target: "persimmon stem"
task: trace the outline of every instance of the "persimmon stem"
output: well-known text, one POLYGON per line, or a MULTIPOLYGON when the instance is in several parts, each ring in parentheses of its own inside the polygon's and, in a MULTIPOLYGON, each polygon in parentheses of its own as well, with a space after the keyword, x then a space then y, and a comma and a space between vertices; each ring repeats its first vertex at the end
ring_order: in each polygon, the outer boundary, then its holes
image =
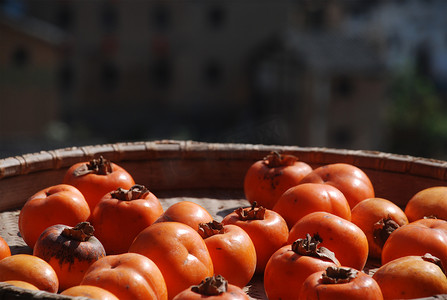
POLYGON ((89 163, 84 164, 75 170, 74 173, 75 176, 81 176, 86 175, 91 173, 99 175, 105 175, 109 174, 113 172, 112 165, 110 161, 102 156, 101 156, 97 159, 93 159, 88 162, 89 163))
POLYGON ((228 283, 226 279, 221 275, 213 275, 215 276, 205 278, 199 285, 196 285, 191 287, 191 291, 195 292, 199 294, 209 296, 218 295, 226 292, 228 288, 228 283))
POLYGON ((440 267, 443 273, 446 274, 444 266, 442 262, 438 257, 434 256, 429 253, 426 253, 426 254, 422 256, 422 259, 429 262, 433 263, 440 267))
POLYGON ((335 256, 334 252, 330 251, 328 248, 319 246, 319 244, 323 241, 321 237, 316 233, 311 238, 310 234, 306 234, 306 238, 298 239, 292 243, 292 251, 300 255, 316 257, 330 260, 336 264, 339 264, 339 262, 335 256))
POLYGON ((254 201, 249 209, 241 207, 235 210, 240 220, 245 220, 243 221, 250 220, 263 220, 265 216, 266 209, 262 206, 258 206, 256 201, 254 201))
POLYGON ((88 222, 81 222, 76 225, 76 226, 72 227, 68 227, 64 228, 61 234, 64 237, 83 242, 90 240, 88 239, 93 236, 94 230, 93 226, 88 222))
POLYGON ((336 284, 347 283, 356 278, 358 273, 358 271, 352 268, 342 267, 335 267, 331 266, 326 269, 325 273, 323 273, 322 278, 322 283, 327 284, 336 284))
POLYGON ((400 225, 396 222, 389 216, 386 218, 384 218, 380 220, 373 225, 373 235, 374 241, 379 247, 383 247, 388 238, 393 231, 400 227, 400 225))
POLYGON ((199 226, 198 232, 201 236, 204 239, 217 234, 222 234, 224 228, 222 223, 214 220, 213 221, 206 223, 200 223, 199 226))
POLYGON ((149 190, 144 186, 138 184, 133 186, 128 190, 122 188, 118 188, 117 190, 111 192, 111 197, 122 201, 129 201, 139 199, 143 199, 149 194, 149 190))
POLYGON ((283 166, 290 166, 294 164, 298 159, 296 156, 288 154, 281 154, 277 151, 273 151, 263 159, 264 163, 270 168, 273 168, 283 166))

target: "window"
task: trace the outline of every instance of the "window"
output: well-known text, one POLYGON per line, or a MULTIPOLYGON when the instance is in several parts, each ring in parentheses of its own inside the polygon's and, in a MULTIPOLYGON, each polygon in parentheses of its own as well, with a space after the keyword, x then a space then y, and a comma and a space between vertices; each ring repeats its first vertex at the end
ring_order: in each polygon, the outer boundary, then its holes
POLYGON ((29 51, 26 47, 22 46, 18 46, 12 53, 11 60, 14 66, 19 67, 24 67, 30 63, 30 55, 29 51))
POLYGON ((67 5, 63 5, 58 8, 55 18, 56 25, 65 30, 69 30, 73 28, 74 22, 74 16, 73 9, 67 5))
POLYGON ((209 9, 207 16, 209 26, 213 29, 220 29, 225 24, 226 18, 226 13, 222 6, 214 6, 209 9))
POLYGON ((102 7, 101 14, 101 24, 105 32, 115 32, 118 26, 118 12, 115 6, 109 3, 107 3, 102 7))
POLYGON ((354 91, 354 85, 352 81, 348 76, 343 75, 333 79, 332 86, 333 91, 337 96, 348 97, 352 95, 354 91))
POLYGON ((58 72, 58 79, 59 87, 63 90, 69 90, 73 87, 74 77, 74 72, 73 67, 69 62, 62 64, 58 72))
POLYGON ((171 23, 171 13, 169 9, 166 5, 158 4, 153 6, 150 12, 150 23, 156 30, 163 31, 168 29, 171 23))
POLYGON ((119 70, 117 66, 114 63, 110 62, 106 62, 101 66, 100 77, 101 83, 103 88, 106 90, 111 90, 116 89, 119 83, 119 70))
POLYGON ((165 88, 169 86, 171 84, 172 80, 172 67, 171 62, 167 59, 163 58, 153 62, 151 66, 149 71, 150 79, 154 84, 157 87, 161 88, 165 88))
POLYGON ((205 82, 209 85, 214 85, 218 84, 222 81, 223 73, 223 68, 222 66, 219 62, 212 60, 209 61, 204 64, 203 74, 205 82))

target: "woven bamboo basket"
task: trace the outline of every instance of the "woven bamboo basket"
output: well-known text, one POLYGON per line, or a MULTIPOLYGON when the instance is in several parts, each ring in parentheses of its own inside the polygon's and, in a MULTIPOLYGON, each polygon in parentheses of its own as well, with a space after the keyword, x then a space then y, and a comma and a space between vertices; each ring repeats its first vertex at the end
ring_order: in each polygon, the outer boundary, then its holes
MULTIPOLYGON (((29 196, 46 187, 60 183, 66 170, 75 163, 92 159, 101 155, 123 167, 131 173, 137 183, 145 185, 159 198, 165 208, 178 201, 187 200, 197 202, 206 208, 216 220, 220 220, 228 213, 241 206, 248 206, 243 191, 243 180, 246 172, 250 165, 273 151, 292 154, 315 168, 326 164, 340 162, 352 164, 362 169, 370 178, 375 188, 376 196, 389 199, 403 208, 409 199, 417 192, 428 187, 447 184, 447 162, 430 159, 372 151, 365 151, 287 146, 210 143, 183 141, 164 140, 155 141, 107 144, 59 149, 0 159, 0 234, 9 244, 13 254, 31 252, 19 235, 17 222, 20 209, 29 196)), ((86 299, 79 297, 68 297, 41 291, 35 292, 0 283, 0 299, 86 299)), ((262 278, 254 278, 245 289, 251 299, 266 299, 262 284, 262 278)), ((425 299, 447 299, 446 294, 425 299)), ((370 263, 365 270, 369 272, 375 268, 370 263)))

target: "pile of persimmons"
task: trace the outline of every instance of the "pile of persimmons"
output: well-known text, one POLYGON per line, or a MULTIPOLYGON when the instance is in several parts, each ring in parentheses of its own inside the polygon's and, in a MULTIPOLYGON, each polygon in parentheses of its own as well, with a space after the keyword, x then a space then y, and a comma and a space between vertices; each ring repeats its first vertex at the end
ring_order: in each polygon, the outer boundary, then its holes
POLYGON ((261 278, 267 299, 409 299, 447 294, 447 279, 443 268, 447 263, 447 187, 438 186, 422 190, 413 196, 403 209, 387 199, 376 197, 372 183, 366 174, 356 166, 344 163, 329 164, 314 169, 294 156, 275 152, 252 164, 245 175, 244 192, 250 206, 238 208, 218 221, 201 205, 188 201, 176 202, 164 210, 158 198, 144 186, 137 183, 125 169, 102 157, 75 164, 68 169, 62 183, 44 189, 29 197, 20 211, 18 225, 21 237, 32 250, 32 254, 12 254, 8 244, 0 237, 0 281, 26 289, 46 291, 63 295, 104 299, 250 299, 244 289, 254 278, 261 278), (366 272, 367 263, 375 263, 374 272, 366 272))

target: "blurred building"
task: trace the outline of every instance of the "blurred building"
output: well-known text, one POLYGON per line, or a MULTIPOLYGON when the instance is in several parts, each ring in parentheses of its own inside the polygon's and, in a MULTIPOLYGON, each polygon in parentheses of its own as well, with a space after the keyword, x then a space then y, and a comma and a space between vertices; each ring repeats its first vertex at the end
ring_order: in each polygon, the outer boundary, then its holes
MULTIPOLYGON (((409 60, 415 45, 406 42, 410 31, 419 12, 439 14, 445 2, 433 0, 420 12, 421 0, 403 1, 257 1, 255 7, 252 2, 220 1, 180 1, 172 0, 130 1, 104 0, 96 1, 54 0, 2 0, 3 14, 0 36, 9 31, 6 51, 0 54, 2 66, 13 64, 16 49, 24 49, 49 75, 46 93, 32 87, 45 76, 37 76, 33 82, 18 81, 13 85, 3 79, 0 87, 10 92, 0 101, 34 109, 29 111, 44 111, 49 114, 41 124, 29 122, 20 125, 26 127, 30 136, 38 132, 43 139, 70 145, 93 142, 166 138, 184 138, 210 141, 288 144, 383 150, 386 146, 384 111, 386 104, 387 73, 397 60, 405 63, 404 53, 409 60), (62 32, 57 39, 39 38, 51 60, 40 58, 35 37, 17 29, 31 19, 39 21, 50 32, 62 32), (4 27, 12 22, 16 24, 14 30, 4 27)), ((445 54, 446 25, 435 34, 427 27, 417 29, 426 33, 427 40, 442 35, 428 52, 445 54)), ((7 121, 9 108, 0 110, 0 124, 6 123, 17 128, 0 129, 0 145, 7 135, 12 136, 19 125, 7 121)), ((2 79, 17 71, 2 68, 2 79)), ((437 16, 430 22, 442 22, 437 16)))

